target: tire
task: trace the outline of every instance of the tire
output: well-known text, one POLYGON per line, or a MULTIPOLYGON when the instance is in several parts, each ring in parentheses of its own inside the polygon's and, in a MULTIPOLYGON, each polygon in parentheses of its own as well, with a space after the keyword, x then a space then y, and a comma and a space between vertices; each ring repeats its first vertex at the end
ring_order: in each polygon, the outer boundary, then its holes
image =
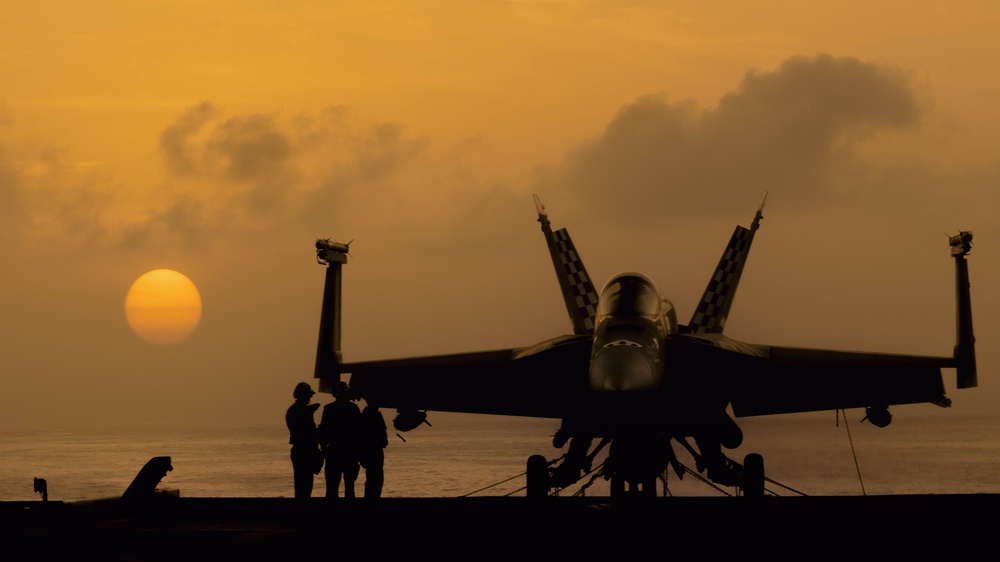
POLYGON ((740 479, 740 486, 745 497, 760 497, 764 495, 764 461, 762 455, 754 453, 750 453, 745 456, 743 469, 740 479))
POLYGON ((547 497, 550 491, 548 465, 548 460, 542 455, 533 455, 528 458, 526 473, 526 493, 527 497, 547 497))
POLYGON ((627 495, 625 479, 620 476, 616 475, 610 479, 610 489, 612 498, 619 498, 627 495))
POLYGON ((656 497, 656 478, 652 478, 645 480, 642 484, 642 495, 646 497, 656 497))

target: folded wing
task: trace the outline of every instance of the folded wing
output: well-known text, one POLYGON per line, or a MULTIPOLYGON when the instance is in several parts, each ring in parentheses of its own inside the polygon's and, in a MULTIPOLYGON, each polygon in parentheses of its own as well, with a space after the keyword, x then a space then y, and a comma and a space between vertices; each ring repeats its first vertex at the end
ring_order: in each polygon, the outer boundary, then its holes
POLYGON ((587 389, 579 386, 587 381, 580 373, 586 373, 591 347, 589 336, 563 336, 529 347, 469 353, 349 363, 343 365, 343 372, 350 373, 351 393, 385 407, 407 410, 419 410, 557 418, 562 415, 564 407, 587 389))

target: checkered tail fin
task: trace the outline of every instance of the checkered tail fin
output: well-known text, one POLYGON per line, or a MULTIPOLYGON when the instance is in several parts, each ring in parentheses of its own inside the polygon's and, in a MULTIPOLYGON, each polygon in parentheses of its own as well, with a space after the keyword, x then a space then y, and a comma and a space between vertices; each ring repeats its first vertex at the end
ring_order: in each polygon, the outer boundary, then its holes
POLYGON ((537 195, 533 196, 543 232, 575 334, 593 334, 598 296, 594 286, 578 254, 568 233, 565 228, 552 232, 547 214, 537 195))
POLYGON ((688 333, 709 333, 722 334, 728 315, 755 233, 760 225, 766 192, 749 229, 737 226, 712 276, 687 328, 688 333))

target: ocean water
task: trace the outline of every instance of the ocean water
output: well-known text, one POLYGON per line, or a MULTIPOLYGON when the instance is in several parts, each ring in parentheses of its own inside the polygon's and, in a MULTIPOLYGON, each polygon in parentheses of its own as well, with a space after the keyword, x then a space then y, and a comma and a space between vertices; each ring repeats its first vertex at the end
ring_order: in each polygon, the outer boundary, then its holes
MULTIPOLYGON (((739 463, 749 451, 764 454, 768 493, 776 495, 888 495, 893 494, 1000 493, 1000 417, 898 414, 889 428, 877 428, 861 421, 858 410, 846 415, 816 414, 738 420, 745 433, 744 445, 726 453, 739 463)), ((291 497, 293 490, 287 431, 281 419, 271 423, 249 426, 191 426, 89 427, 59 430, 0 431, 0 501, 29 501, 41 499, 33 490, 34 477, 46 479, 49 500, 70 502, 119 497, 146 462, 156 456, 171 456, 173 469, 160 482, 159 488, 187 497, 291 497)), ((384 497, 443 497, 524 495, 526 458, 535 453, 554 459, 564 452, 551 446, 551 437, 558 425, 558 420, 431 413, 431 424, 398 436, 392 429, 386 453, 384 497)), ((693 472, 680 478, 670 471, 659 494, 681 496, 735 495, 736 490, 708 485, 693 472)), ((600 476, 559 491, 560 495, 608 496, 610 486, 600 476)), ((694 471, 694 462, 682 447, 674 445, 680 462, 694 471)), ((313 496, 323 496, 326 482, 317 475, 313 496)), ((355 487, 360 496, 364 479, 363 472, 355 487)))

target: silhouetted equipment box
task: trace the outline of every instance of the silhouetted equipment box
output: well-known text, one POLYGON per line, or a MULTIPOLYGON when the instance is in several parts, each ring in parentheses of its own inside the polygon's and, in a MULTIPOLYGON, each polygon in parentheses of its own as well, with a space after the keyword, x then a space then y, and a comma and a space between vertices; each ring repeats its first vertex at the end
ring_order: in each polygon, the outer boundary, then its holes
POLYGON ((132 501, 149 499, 155 497, 155 489, 167 472, 172 471, 171 457, 167 456, 161 456, 150 459, 139 472, 122 496, 122 500, 128 500, 132 501))

